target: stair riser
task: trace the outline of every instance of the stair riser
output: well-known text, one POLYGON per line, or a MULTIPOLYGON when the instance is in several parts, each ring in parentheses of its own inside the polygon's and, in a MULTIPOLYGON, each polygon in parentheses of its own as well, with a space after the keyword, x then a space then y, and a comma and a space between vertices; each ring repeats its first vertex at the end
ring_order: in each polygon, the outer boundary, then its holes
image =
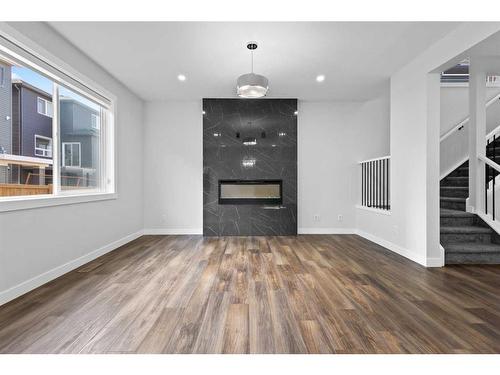
POLYGON ((440 206, 441 208, 452 209, 456 210, 465 211, 465 202, 456 202, 444 201, 440 201, 440 206))
POLYGON ((477 225, 477 220, 473 217, 456 217, 458 218, 452 217, 442 217, 440 220, 440 225, 443 226, 470 226, 477 225))
POLYGON ((443 244, 449 243, 466 242, 475 242, 486 243, 491 242, 491 234, 473 233, 440 233, 440 242, 443 244))
POLYGON ((455 186, 464 187, 468 187, 468 179, 466 178, 450 179, 452 178, 446 178, 441 181, 440 186, 444 187, 449 186, 455 186))
POLYGON ((449 253, 445 252, 445 264, 500 264, 500 253, 493 253, 495 254, 487 253, 449 253))
POLYGON ((469 194, 468 193, 468 189, 458 189, 446 188, 444 187, 440 189, 440 196, 443 197, 454 197, 467 198, 469 194))

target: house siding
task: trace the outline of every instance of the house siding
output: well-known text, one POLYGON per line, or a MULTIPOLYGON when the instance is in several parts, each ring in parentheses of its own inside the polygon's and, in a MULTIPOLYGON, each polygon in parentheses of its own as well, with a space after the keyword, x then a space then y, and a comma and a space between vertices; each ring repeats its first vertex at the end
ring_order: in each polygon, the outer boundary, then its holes
POLYGON ((99 164, 99 132, 91 127, 91 115, 94 114, 99 116, 99 112, 72 100, 63 100, 61 103, 61 138, 62 142, 77 142, 81 144, 81 168, 96 168, 99 164))
MULTIPOLYGON (((12 107, 11 102, 11 67, 8 65, 0 62, 0 153, 12 153, 11 140, 12 107)), ((0 166, 0 183, 8 183, 8 168, 4 166, 0 166)))
POLYGON ((22 101, 21 112, 22 120, 21 127, 22 135, 21 150, 20 155, 34 157, 42 157, 35 154, 35 135, 37 135, 52 138, 52 118, 38 113, 37 108, 37 98, 41 97, 47 100, 51 101, 51 97, 40 93, 23 86, 21 90, 21 103, 22 101))

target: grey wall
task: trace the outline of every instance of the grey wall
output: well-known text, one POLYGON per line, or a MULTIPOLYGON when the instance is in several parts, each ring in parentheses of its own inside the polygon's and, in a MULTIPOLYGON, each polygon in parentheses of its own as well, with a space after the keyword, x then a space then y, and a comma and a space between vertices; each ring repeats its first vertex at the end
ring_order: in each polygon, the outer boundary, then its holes
POLYGON ((296 235, 297 228, 297 99, 203 99, 203 232, 205 236, 222 235, 296 235), (240 179, 244 180, 263 179, 283 179, 283 205, 278 209, 265 205, 218 205, 218 183, 219 179, 240 179), (257 137, 257 146, 244 146, 242 140, 246 137, 257 137), (255 159, 255 165, 251 167, 244 167, 241 162, 245 159, 255 159), (286 136, 279 136, 278 132, 285 132, 286 136), (262 132, 266 132, 266 137, 262 139, 262 132), (235 137, 239 131, 240 139, 235 137), (213 136, 220 133, 221 136, 213 136))

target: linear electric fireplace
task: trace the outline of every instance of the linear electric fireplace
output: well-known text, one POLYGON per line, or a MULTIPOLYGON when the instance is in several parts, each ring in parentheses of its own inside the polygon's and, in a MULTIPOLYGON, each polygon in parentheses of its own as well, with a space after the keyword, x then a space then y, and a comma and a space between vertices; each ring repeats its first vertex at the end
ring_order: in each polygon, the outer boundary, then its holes
POLYGON ((273 204, 282 205, 282 180, 219 180, 219 193, 218 191, 219 204, 273 204))

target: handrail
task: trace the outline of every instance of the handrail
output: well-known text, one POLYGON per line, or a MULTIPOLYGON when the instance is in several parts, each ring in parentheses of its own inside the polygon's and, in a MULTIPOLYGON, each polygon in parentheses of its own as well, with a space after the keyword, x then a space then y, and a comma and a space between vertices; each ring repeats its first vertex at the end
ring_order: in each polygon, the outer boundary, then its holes
POLYGON ((486 136, 486 138, 487 140, 491 138, 496 135, 496 134, 500 132, 500 125, 499 125, 489 133, 486 136))
POLYGON ((499 172, 500 172, 500 165, 485 156, 481 155, 478 155, 478 159, 479 159, 493 168, 499 172))
POLYGON ((381 160, 390 159, 390 155, 387 156, 379 157, 365 160, 357 162, 359 163, 357 164, 361 164, 374 161, 381 160))
MULTIPOLYGON (((459 130, 469 122, 470 118, 470 115, 462 120, 456 125, 442 136, 440 138, 440 142, 441 142, 450 136, 455 132, 459 130)), ((500 99, 500 93, 499 93, 489 100, 486 104, 486 108, 487 108, 497 100, 500 99)))

